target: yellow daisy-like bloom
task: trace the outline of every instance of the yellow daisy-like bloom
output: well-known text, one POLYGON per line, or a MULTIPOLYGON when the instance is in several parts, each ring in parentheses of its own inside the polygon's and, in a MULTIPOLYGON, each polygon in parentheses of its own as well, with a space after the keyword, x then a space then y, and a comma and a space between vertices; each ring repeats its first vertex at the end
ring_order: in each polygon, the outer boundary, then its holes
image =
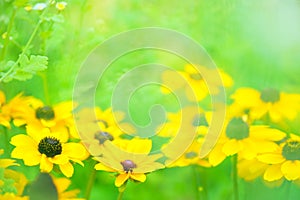
MULTIPOLYGON (((233 81, 231 77, 227 74, 221 70, 212 69, 208 69, 207 67, 202 66, 194 67, 194 65, 188 64, 184 67, 184 71, 179 72, 181 75, 187 82, 185 83, 182 81, 174 81, 174 74, 172 71, 171 73, 167 72, 162 76, 163 80, 167 85, 171 83, 173 89, 180 88, 192 88, 190 89, 186 89, 186 93, 187 97, 190 101, 200 101, 205 98, 209 94, 215 94, 219 93, 219 87, 223 86, 225 87, 229 87, 233 85, 233 81), (223 81, 222 85, 215 81, 215 73, 219 73, 223 81), (206 76, 204 80, 201 74, 203 72, 206 76), (210 86, 210 90, 208 89, 207 84, 211 85, 210 86), (173 83, 175 83, 175 88, 173 84, 173 83), (198 68, 200 69, 200 73, 199 72, 198 68), (208 81, 208 83, 205 82, 208 81)), ((171 91, 165 87, 162 87, 162 93, 170 93, 171 91)))
POLYGON ((118 127, 117 123, 123 119, 124 115, 121 113, 113 113, 110 107, 104 111, 97 107, 93 109, 91 108, 86 108, 81 110, 77 113, 75 113, 77 127, 76 127, 81 137, 82 141, 90 153, 94 156, 99 156, 102 150, 104 142, 107 140, 114 142, 121 139, 118 137, 123 134, 123 131, 118 127))
POLYGON ((56 6, 56 8, 60 11, 64 10, 66 8, 67 4, 67 3, 63 1, 61 2, 57 2, 55 6, 56 6))
POLYGON ((51 133, 47 132, 35 133, 28 132, 28 135, 20 134, 15 136, 11 138, 11 144, 15 146, 11 154, 13 158, 23 159, 25 165, 32 166, 40 164, 40 171, 49 173, 53 169, 53 165, 56 164, 58 165, 62 173, 67 177, 71 177, 74 172, 73 166, 70 161, 76 162, 83 166, 82 160, 86 159, 88 155, 87 151, 82 144, 78 143, 68 142, 70 143, 62 143, 60 139, 61 133, 51 133))
POLYGON ((115 152, 114 147, 110 142, 105 142, 105 147, 103 150, 103 156, 94 158, 102 162, 95 165, 95 170, 102 170, 110 172, 117 172, 118 174, 115 183, 116 187, 121 187, 129 178, 136 181, 143 182, 147 179, 145 173, 153 171, 155 169, 159 169, 164 168, 164 165, 156 161, 163 156, 159 154, 147 155, 150 151, 152 147, 152 141, 148 139, 142 139, 134 138, 123 143, 121 148, 125 151, 121 151, 115 152), (107 166, 101 163, 110 163, 110 166, 107 166))
POLYGON ((300 180, 300 137, 294 134, 290 134, 290 138, 280 145, 275 152, 265 153, 258 156, 257 159, 261 162, 268 164, 268 167, 265 171, 263 177, 266 181, 275 181, 284 178, 291 181, 300 180))
POLYGON ((70 180, 66 178, 56 178, 52 177, 53 182, 57 190, 58 196, 58 200, 85 200, 82 198, 77 198, 77 196, 80 191, 81 190, 76 189, 67 191, 68 188, 71 184, 71 180, 70 180))
MULTIPOLYGON (((197 136, 195 137, 193 142, 186 150, 176 161, 172 163, 167 165, 167 167, 182 167, 194 164, 197 164, 205 167, 209 167, 211 166, 209 162, 205 159, 200 159, 199 155, 203 140, 208 130, 208 122, 211 118, 211 112, 204 112, 199 115, 193 117, 193 126, 198 128, 197 129, 197 136)), ((175 137, 179 130, 182 122, 181 123, 182 117, 182 110, 177 113, 169 113, 167 114, 168 122, 167 122, 158 129, 159 130, 157 135, 159 136, 171 138, 175 137)), ((169 156, 173 157, 171 155, 167 155, 165 156, 169 156)), ((165 143, 164 147, 167 145, 165 143)))
POLYGON ((254 159, 259 153, 275 151, 278 145, 274 142, 281 140, 286 137, 285 133, 276 129, 269 128, 268 126, 258 125, 249 126, 242 118, 232 118, 228 123, 224 132, 219 141, 209 155, 209 162, 214 166, 215 166, 222 162, 226 157, 231 155, 238 154, 241 159, 245 159, 250 160, 254 159))
POLYGON ((31 129, 39 130, 41 131, 46 128, 49 128, 53 132, 60 132, 65 135, 63 141, 68 140, 69 136, 69 129, 74 129, 73 126, 74 125, 72 111, 73 107, 73 103, 71 101, 63 102, 53 106, 44 105, 43 102, 33 97, 26 97, 26 105, 23 105, 21 108, 19 107, 18 111, 14 112, 13 116, 14 120, 14 124, 17 126, 27 125, 31 129))
POLYGON ((273 122, 278 122, 285 118, 290 120, 294 120, 300 110, 300 94, 290 94, 282 92, 272 88, 268 88, 261 91, 260 92, 254 89, 250 88, 239 88, 231 97, 235 102, 230 106, 235 113, 240 116, 244 113, 248 113, 251 120, 260 119, 265 116, 268 115, 273 122))

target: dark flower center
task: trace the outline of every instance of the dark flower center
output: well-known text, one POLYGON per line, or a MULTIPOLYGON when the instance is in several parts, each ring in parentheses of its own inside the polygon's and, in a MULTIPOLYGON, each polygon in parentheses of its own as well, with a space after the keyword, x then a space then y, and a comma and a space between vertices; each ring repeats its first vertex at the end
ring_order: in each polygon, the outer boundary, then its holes
POLYGON ((272 88, 268 88, 261 91, 261 97, 260 95, 261 100, 267 103, 269 102, 274 103, 279 101, 280 99, 280 94, 278 90, 272 88))
POLYGON ((114 139, 114 137, 110 134, 108 132, 104 132, 100 131, 96 133, 95 132, 94 138, 99 141, 99 144, 102 144, 107 140, 113 141, 114 139))
POLYGON ((208 123, 204 114, 200 114, 200 115, 195 116, 193 122, 193 126, 208 126, 208 123))
POLYGON ((54 110, 53 111, 52 107, 48 106, 43 106, 45 107, 40 107, 36 109, 36 118, 39 119, 50 120, 54 119, 55 115, 54 110))
POLYGON ((190 74, 190 78, 192 78, 194 80, 201 80, 202 78, 202 76, 198 73, 192 73, 194 74, 190 74))
POLYGON ((300 142, 298 141, 290 141, 286 143, 283 148, 282 153, 283 157, 284 157, 288 160, 300 160, 300 142))
POLYGON ((121 166, 122 165, 124 170, 126 173, 134 171, 132 170, 137 167, 135 163, 133 161, 129 160, 123 160, 125 161, 121 162, 121 166))
POLYGON ((197 157, 197 153, 195 152, 189 152, 185 154, 185 158, 190 159, 197 157))
POLYGON ((248 137, 249 135, 249 127, 247 123, 242 120, 242 118, 233 118, 228 124, 226 130, 226 136, 231 139, 235 139, 240 140, 248 137))
POLYGON ((53 137, 45 137, 39 142, 38 146, 38 150, 41 154, 45 154, 48 157, 53 157, 62 153, 62 145, 59 140, 53 137))

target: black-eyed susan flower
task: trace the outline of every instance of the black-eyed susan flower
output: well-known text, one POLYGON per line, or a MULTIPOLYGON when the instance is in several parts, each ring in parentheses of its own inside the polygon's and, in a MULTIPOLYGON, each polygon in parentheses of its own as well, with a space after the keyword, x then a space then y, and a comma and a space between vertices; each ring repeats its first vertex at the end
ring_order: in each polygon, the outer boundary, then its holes
POLYGON ((42 132, 38 134, 34 133, 28 132, 28 135, 20 134, 12 137, 10 143, 15 146, 11 154, 13 158, 23 159, 25 165, 30 166, 40 165, 40 171, 48 173, 52 171, 54 165, 58 165, 61 171, 65 176, 70 177, 74 174, 74 170, 73 166, 71 162, 75 162, 83 166, 82 161, 87 158, 88 154, 86 150, 83 145, 79 143, 69 142, 61 142, 59 133, 54 133, 42 132))
POLYGON ((277 147, 276 142, 281 140, 285 138, 286 134, 280 130, 269 128, 268 126, 258 125, 250 125, 241 118, 233 118, 225 125, 225 129, 219 141, 209 155, 209 160, 212 165, 215 166, 222 162, 227 156, 238 154, 241 159, 245 159, 249 160, 253 159, 260 153, 266 152, 270 152, 274 151, 277 147))
POLYGON ((294 134, 290 134, 289 139, 279 145, 276 151, 267 153, 261 154, 256 158, 262 163, 268 164, 268 166, 264 173, 263 178, 267 181, 275 181, 284 178, 291 181, 300 180, 300 137, 294 134))
MULTIPOLYGON (((231 77, 222 70, 212 69, 202 66, 197 66, 197 68, 191 64, 186 64, 183 71, 178 72, 186 82, 179 80, 174 80, 174 72, 167 71, 163 75, 162 79, 166 85, 172 84, 172 89, 180 89, 185 88, 187 98, 191 101, 200 101, 210 94, 215 94, 219 93, 219 88, 223 86, 226 87, 230 87, 233 85, 233 81, 231 77), (223 81, 222 83, 218 83, 214 78, 216 73, 219 73, 223 81), (204 74, 208 77, 203 78, 202 74, 204 74), (207 84, 210 84, 210 89, 208 89, 207 84)), ((166 94, 171 93, 171 90, 165 87, 161 87, 161 91, 166 94)))
POLYGON ((63 102, 53 106, 46 105, 40 100, 33 97, 26 97, 26 105, 23 105, 18 111, 13 113, 14 123, 17 127, 18 126, 26 125, 29 129, 42 130, 45 128, 49 128, 52 132, 59 132, 65 135, 65 138, 68 139, 70 134, 70 129, 74 130, 73 126, 74 126, 72 115, 73 104, 71 101, 63 102))
POLYGON ((250 160, 243 159, 239 159, 237 165, 238 169, 238 173, 239 177, 240 177, 246 180, 246 181, 250 181, 255 179, 263 175, 265 171, 268 167, 268 164, 261 162, 255 158, 250 160))
POLYGON ((145 173, 147 173, 159 169, 164 168, 164 165, 156 161, 163 156, 159 154, 148 155, 151 150, 152 146, 152 141, 148 139, 141 139, 135 138, 131 140, 124 140, 124 142, 119 144, 122 145, 116 150, 114 145, 109 142, 105 142, 105 148, 103 148, 103 155, 95 158, 97 160, 102 162, 95 165, 95 170, 102 170, 110 172, 117 172, 118 174, 115 183, 116 187, 121 187, 128 179, 134 180, 139 182, 143 182, 147 179, 145 173))
POLYGON ((273 122, 278 122, 284 119, 294 120, 300 110, 300 94, 289 94, 272 88, 268 88, 261 91, 256 90, 251 88, 240 88, 230 97, 235 101, 231 106, 231 108, 236 114, 240 116, 247 112, 251 120, 260 119, 268 115, 273 122))

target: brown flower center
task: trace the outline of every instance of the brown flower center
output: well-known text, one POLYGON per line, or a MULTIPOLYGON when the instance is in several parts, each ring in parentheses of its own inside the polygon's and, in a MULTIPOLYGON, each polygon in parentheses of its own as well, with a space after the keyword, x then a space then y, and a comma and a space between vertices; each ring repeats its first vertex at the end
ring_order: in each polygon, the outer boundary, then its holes
POLYGON ((231 139, 235 139, 240 140, 248 137, 249 135, 249 127, 247 123, 242 120, 242 118, 233 118, 228 124, 226 130, 226 136, 231 139))
POLYGON ((54 110, 53 111, 52 107, 48 106, 43 106, 45 107, 41 107, 37 108, 35 114, 36 114, 36 118, 39 119, 50 120, 54 119, 55 115, 54 110))
POLYGON ((62 145, 59 140, 53 137, 45 137, 39 142, 38 146, 38 150, 41 154, 45 154, 48 157, 53 157, 62 153, 62 145))
POLYGON ((106 132, 98 131, 100 132, 95 133, 94 138, 99 141, 99 144, 102 144, 107 140, 113 141, 114 139, 114 138, 110 133, 106 132))
POLYGON ((189 75, 191 79, 196 80, 201 80, 202 78, 202 76, 198 73, 193 73, 189 75))
POLYGON ((300 142, 298 141, 292 141, 294 140, 287 142, 284 146, 282 152, 283 157, 284 157, 288 160, 300 160, 300 142))
POLYGON ((122 165, 124 170, 126 173, 134 171, 132 170, 137 167, 135 163, 133 161, 129 160, 123 160, 125 161, 121 162, 121 166, 122 165))
POLYGON ((279 101, 280 99, 280 94, 278 90, 272 88, 268 88, 261 91, 261 97, 260 95, 261 100, 267 103, 269 102, 274 103, 279 101))

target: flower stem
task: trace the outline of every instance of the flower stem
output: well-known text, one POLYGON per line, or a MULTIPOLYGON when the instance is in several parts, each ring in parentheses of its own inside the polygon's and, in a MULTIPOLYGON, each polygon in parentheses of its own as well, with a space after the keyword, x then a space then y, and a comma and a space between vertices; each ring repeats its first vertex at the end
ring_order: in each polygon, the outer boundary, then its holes
POLYGON ((86 189, 85 195, 85 199, 89 199, 91 193, 96 177, 96 170, 94 169, 92 169, 92 171, 89 177, 86 189))
POLYGON ((126 186, 128 181, 126 181, 119 189, 118 187, 119 194, 117 200, 122 200, 124 192, 125 192, 126 186))
POLYGON ((233 196, 234 198, 232 199, 237 200, 239 199, 238 185, 238 181, 237 166, 237 154, 236 154, 232 156, 232 171, 233 187, 233 196))
POLYGON ((2 82, 18 65, 21 59, 25 54, 29 48, 31 43, 32 43, 33 40, 37 33, 39 28, 43 21, 43 18, 46 12, 44 12, 48 9, 44 9, 43 13, 41 14, 40 18, 33 31, 22 52, 19 56, 17 60, 11 68, 4 74, 3 75, 0 79, 0 82, 2 82))

